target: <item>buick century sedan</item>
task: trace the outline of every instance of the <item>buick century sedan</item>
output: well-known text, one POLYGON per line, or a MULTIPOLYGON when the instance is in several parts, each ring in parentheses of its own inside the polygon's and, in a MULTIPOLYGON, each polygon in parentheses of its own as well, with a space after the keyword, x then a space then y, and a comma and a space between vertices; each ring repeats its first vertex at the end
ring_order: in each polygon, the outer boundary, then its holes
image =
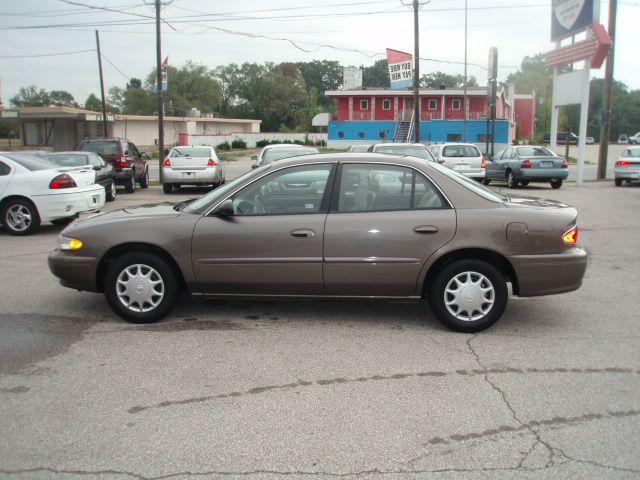
POLYGON ((525 297, 569 292, 580 287, 587 263, 587 252, 578 246, 577 210, 559 202, 503 196, 444 166, 413 157, 365 153, 307 155, 264 165, 193 201, 131 207, 78 220, 63 230, 58 240, 58 248, 49 255, 49 267, 65 287, 104 293, 114 312, 130 322, 145 323, 160 320, 171 310, 181 292, 205 297, 400 299, 429 302, 433 313, 447 328, 470 333, 489 327, 501 317, 508 301, 508 283, 514 295, 525 297))

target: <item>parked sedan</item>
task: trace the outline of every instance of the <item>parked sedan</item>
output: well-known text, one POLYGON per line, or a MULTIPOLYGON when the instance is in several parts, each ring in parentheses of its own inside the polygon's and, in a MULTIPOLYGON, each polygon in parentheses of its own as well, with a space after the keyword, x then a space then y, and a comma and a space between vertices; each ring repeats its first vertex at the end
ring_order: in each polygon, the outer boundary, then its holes
POLYGON ((225 174, 222 162, 216 153, 215 149, 210 146, 180 146, 172 148, 163 163, 162 172, 162 183, 164 193, 171 193, 174 187, 177 188, 183 185, 213 185, 215 189, 225 182, 225 174))
POLYGON ((253 169, 269 164, 275 161, 293 157, 296 156, 310 155, 319 153, 318 148, 298 145, 283 145, 278 148, 272 148, 261 153, 261 159, 259 162, 252 165, 253 169))
POLYGON ((106 196, 106 201, 114 201, 116 197, 116 193, 115 170, 112 165, 108 164, 98 155, 92 152, 57 152, 49 155, 45 158, 62 167, 77 167, 90 166, 95 172, 95 182, 105 188, 106 196))
POLYGON ((96 211, 102 208, 105 202, 105 190, 101 185, 95 184, 95 171, 88 167, 61 167, 47 160, 45 156, 19 152, 0 152, 0 221, 8 232, 14 235, 27 235, 34 232, 42 222, 63 223, 72 219, 79 213, 96 211))
POLYGON ((447 143, 443 144, 430 146, 430 149, 437 162, 442 164, 478 181, 484 180, 485 176, 486 162, 480 151, 474 144, 464 143, 447 143))
POLYGON ((487 162, 484 184, 488 185, 491 181, 506 181, 508 188, 516 188, 520 185, 526 186, 531 182, 540 182, 545 183, 549 182, 552 188, 557 189, 561 187, 563 182, 568 176, 568 165, 565 159, 557 155, 547 148, 540 146, 515 146, 506 148, 496 154, 491 161, 487 162))
POLYGON ((411 157, 346 153, 300 156, 259 167, 194 201, 130 207, 74 222, 59 235, 58 248, 49 255, 49 267, 66 287, 105 293, 108 303, 117 314, 131 322, 145 323, 159 320, 170 311, 182 291, 211 298, 322 297, 428 300, 435 316, 449 328, 470 333, 487 328, 499 319, 507 306, 509 282, 515 295, 526 297, 568 292, 580 287, 587 263, 587 253, 577 246, 577 211, 570 206, 552 201, 514 198, 500 195, 444 166, 411 157))
POLYGON ((615 181, 615 186, 621 186, 623 181, 625 181, 629 183, 633 181, 640 181, 640 147, 630 147, 623 151, 615 165, 614 169, 615 181))

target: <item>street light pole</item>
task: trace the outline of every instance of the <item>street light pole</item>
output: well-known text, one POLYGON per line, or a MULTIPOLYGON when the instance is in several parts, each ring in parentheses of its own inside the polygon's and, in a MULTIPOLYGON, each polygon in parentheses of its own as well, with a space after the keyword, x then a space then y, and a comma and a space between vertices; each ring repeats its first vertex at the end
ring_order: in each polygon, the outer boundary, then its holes
POLYGON ((608 32, 612 43, 610 51, 606 61, 603 98, 603 103, 604 117, 601 126, 600 134, 599 153, 597 175, 598 180, 606 178, 606 171, 608 152, 608 146, 610 137, 611 117, 611 94, 614 70, 615 32, 616 28, 617 0, 609 0, 609 7, 608 32))
POLYGON ((160 0, 155 0, 156 26, 156 57, 157 62, 156 81, 157 97, 158 119, 158 141, 159 177, 161 183, 162 181, 162 167, 164 155, 164 109, 163 102, 162 77, 161 38, 161 4, 160 0))
POLYGON ((419 67, 420 63, 419 48, 419 0, 413 0, 414 20, 414 90, 413 94, 414 98, 414 123, 415 141, 420 143, 420 100, 419 93, 420 71, 419 67))

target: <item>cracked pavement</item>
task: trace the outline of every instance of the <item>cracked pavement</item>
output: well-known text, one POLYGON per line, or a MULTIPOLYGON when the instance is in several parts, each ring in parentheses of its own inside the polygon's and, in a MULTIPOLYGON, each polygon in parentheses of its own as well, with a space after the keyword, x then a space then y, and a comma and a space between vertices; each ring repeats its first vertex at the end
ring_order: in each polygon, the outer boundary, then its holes
MULTIPOLYGON (((168 319, 154 325, 129 325, 114 316, 101 295, 76 292, 59 286, 46 267, 46 252, 54 248, 58 227, 45 227, 33 237, 19 238, 0 233, 0 433, 0 478, 55 479, 92 478, 149 479, 212 478, 416 478, 455 479, 640 478, 640 335, 637 328, 640 293, 640 186, 616 188, 609 182, 552 190, 537 186, 518 192, 565 201, 579 208, 580 243, 590 250, 590 263, 583 288, 568 295, 510 300, 505 316, 490 330, 470 336, 442 329, 422 304, 310 301, 218 301, 183 298, 168 319)), ((111 208, 168 199, 157 187, 131 195, 120 195, 111 208)), ((202 193, 186 189, 169 197, 175 201, 202 193)))

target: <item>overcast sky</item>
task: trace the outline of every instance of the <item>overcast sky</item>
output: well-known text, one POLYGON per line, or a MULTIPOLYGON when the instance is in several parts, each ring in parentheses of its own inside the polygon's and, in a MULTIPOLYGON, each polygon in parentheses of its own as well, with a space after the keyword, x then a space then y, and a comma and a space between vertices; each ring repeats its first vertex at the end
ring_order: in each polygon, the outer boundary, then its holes
MULTIPOLYGON (((413 23, 411 11, 398 0, 328 0, 323 1, 263 0, 210 1, 206 0, 164 0, 163 16, 175 30, 163 23, 163 56, 168 55, 170 64, 179 65, 190 59, 212 67, 233 62, 336 60, 346 65, 368 65, 380 58, 387 47, 408 51, 413 50, 413 23), (284 41, 255 38, 215 30, 210 27, 291 39, 307 53, 284 41), (327 44, 344 50, 318 47, 327 44)), ((34 84, 47 90, 62 89, 69 91, 82 103, 90 92, 100 93, 96 55, 93 51, 68 55, 26 58, 22 56, 60 53, 95 49, 95 27, 100 30, 103 55, 117 67, 103 63, 106 87, 126 85, 126 77, 144 78, 155 65, 155 27, 150 18, 154 10, 142 0, 74 0, 68 4, 61 0, 0 0, 0 78, 5 106, 21 86, 34 84), (80 3, 120 10, 124 13, 93 10, 70 3, 80 3), (51 25, 56 27, 33 29, 6 28, 51 25), (124 21, 128 25, 113 25, 124 21)), ((503 79, 519 65, 523 57, 552 49, 550 38, 550 0, 468 0, 468 62, 486 66, 489 47, 499 47, 499 78, 503 79)), ((431 0, 420 12, 420 56, 456 62, 464 60, 464 0, 431 0)), ((639 48, 640 44, 640 0, 620 0, 618 7, 615 77, 634 89, 640 88, 639 48)), ((421 73, 440 70, 450 73, 463 73, 462 64, 421 61, 421 73)), ((468 74, 476 76, 481 84, 486 83, 486 70, 470 64, 468 74)), ((601 21, 606 27, 608 2, 601 2, 601 21)), ((592 71, 592 76, 604 76, 604 68, 592 71)))

